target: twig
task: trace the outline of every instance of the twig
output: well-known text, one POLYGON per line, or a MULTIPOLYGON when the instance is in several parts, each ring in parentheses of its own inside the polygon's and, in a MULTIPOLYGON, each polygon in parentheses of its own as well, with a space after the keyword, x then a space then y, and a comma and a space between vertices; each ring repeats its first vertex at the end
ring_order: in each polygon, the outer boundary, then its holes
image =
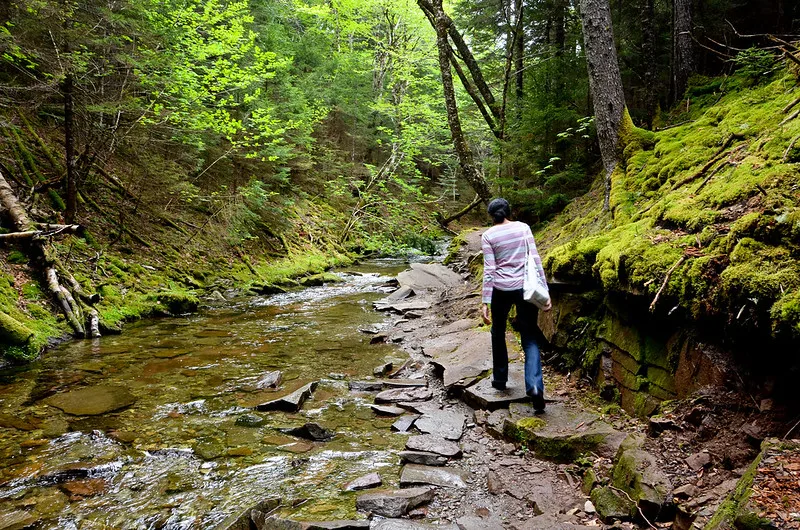
POLYGON ((783 126, 783 125, 797 117, 800 113, 800 109, 798 109, 790 115, 783 120, 779 125, 779 126, 783 126))
POLYGON ((699 193, 706 184, 724 167, 728 164, 728 162, 724 162, 713 170, 696 189, 693 194, 699 193))
POLYGON ((796 142, 800 139, 800 135, 797 135, 792 139, 784 152, 782 159, 782 162, 786 162, 789 153, 792 148, 796 142))
POLYGON ((800 103, 800 98, 798 98, 788 104, 782 109, 782 113, 786 113, 799 103, 800 103))
POLYGON ((784 48, 782 48, 785 57, 790 60, 799 65, 800 65, 800 59, 799 59, 787 50, 784 48))
POLYGON ((686 260, 686 256, 684 255, 668 270, 662 284, 649 308, 650 312, 654 311, 657 302, 660 296, 665 288, 672 273, 686 260))
POLYGON ((790 429, 783 438, 784 440, 788 438, 788 437, 799 424, 800 426, 800 420, 798 420, 790 429))
POLYGON ((677 182, 671 189, 675 189, 684 185, 700 177, 724 156, 725 150, 730 146, 734 139, 743 139, 742 135, 734 133, 730 135, 710 160, 699 170, 695 173, 677 182))
POLYGON ((636 506, 638 511, 640 515, 643 519, 648 525, 652 529, 657 530, 657 527, 654 526, 644 514, 636 501, 634 501, 632 497, 626 492, 612 485, 609 485, 609 488, 622 494, 625 495, 630 502, 636 506))
POLYGON ((692 122, 694 120, 685 120, 685 121, 674 124, 669 125, 655 130, 656 132, 660 132, 687 124, 692 122))

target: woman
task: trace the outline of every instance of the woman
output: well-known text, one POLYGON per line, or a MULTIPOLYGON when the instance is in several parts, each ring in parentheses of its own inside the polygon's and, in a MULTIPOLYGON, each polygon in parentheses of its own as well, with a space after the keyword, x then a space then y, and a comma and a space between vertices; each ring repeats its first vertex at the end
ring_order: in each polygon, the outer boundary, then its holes
MULTIPOLYGON (((536 331, 538 311, 537 307, 523 299, 524 274, 528 253, 533 255, 542 283, 547 285, 545 276, 530 227, 524 223, 510 220, 510 205, 505 199, 497 198, 489 203, 488 212, 495 224, 485 231, 482 237, 482 248, 484 256, 484 268, 482 298, 482 319, 487 324, 492 324, 491 335, 493 362, 493 388, 504 390, 508 379, 508 354, 505 336, 507 320, 511 307, 516 305, 518 327, 520 332, 522 347, 525 353, 525 393, 532 398, 535 413, 543 413, 545 406, 543 381, 539 347, 536 340, 536 331)), ((549 303, 543 310, 548 311, 552 307, 549 303)))

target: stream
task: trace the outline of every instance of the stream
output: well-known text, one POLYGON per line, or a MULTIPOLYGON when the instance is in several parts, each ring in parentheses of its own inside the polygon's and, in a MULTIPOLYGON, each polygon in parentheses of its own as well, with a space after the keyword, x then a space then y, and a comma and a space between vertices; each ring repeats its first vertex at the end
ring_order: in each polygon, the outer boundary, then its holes
POLYGON ((350 392, 347 381, 372 376, 373 368, 389 360, 401 365, 409 356, 392 344, 369 344, 370 336, 358 330, 383 326, 388 317, 373 310, 372 302, 387 295, 386 281, 407 267, 404 261, 374 261, 340 273, 343 282, 276 295, 242 298, 183 317, 143 321, 128 325, 122 335, 64 343, 29 366, 0 369, 0 513, 21 510, 30 513, 34 528, 85 529, 169 529, 210 528, 266 497, 279 496, 285 501, 280 515, 297 519, 322 520, 356 518, 353 493, 342 492, 342 484, 378 468, 400 468, 396 452, 402 449, 406 438, 389 430, 394 419, 377 417, 369 408, 373 397, 350 392), (109 413, 73 416, 44 402, 61 394, 101 386, 135 401, 129 406, 109 413), (254 412, 251 408, 317 379, 320 385, 300 413, 254 412), (337 433, 330 442, 308 442, 282 433, 277 429, 302 425, 312 420, 337 433), (281 370, 282 382, 278 392, 258 389, 256 383, 268 371, 281 370))

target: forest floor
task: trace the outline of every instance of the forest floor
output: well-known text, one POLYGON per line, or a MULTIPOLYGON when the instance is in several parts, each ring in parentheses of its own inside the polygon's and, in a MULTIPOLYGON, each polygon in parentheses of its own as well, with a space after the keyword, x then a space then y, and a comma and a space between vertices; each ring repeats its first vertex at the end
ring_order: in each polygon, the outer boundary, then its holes
MULTIPOLYGON (((657 419, 633 418, 613 404, 599 398, 590 381, 551 371, 546 362, 553 353, 543 349, 547 410, 539 419, 558 423, 562 408, 588 414, 621 433, 611 450, 586 452, 578 458, 550 460, 539 458, 538 451, 509 437, 508 429, 497 425, 497 419, 508 413, 473 408, 460 398, 456 384, 446 390, 438 360, 430 357, 445 330, 464 328, 472 320, 472 328, 488 336, 488 328, 479 328, 479 286, 464 272, 464 285, 441 292, 429 292, 426 296, 434 301, 430 309, 416 312, 413 319, 402 319, 387 333, 386 340, 401 343, 420 367, 426 366, 436 405, 446 411, 455 411, 468 417, 461 445, 465 457, 450 462, 469 476, 466 488, 441 488, 427 508, 414 511, 411 515, 456 524, 458 528, 475 530, 505 528, 521 530, 599 528, 705 528, 759 454, 762 441, 771 436, 784 436, 785 421, 780 413, 770 410, 770 403, 755 403, 751 397, 720 388, 707 389, 686 400, 665 403, 657 419), (611 483, 612 470, 619 445, 633 439, 653 460, 668 480, 664 503, 650 522, 641 511, 632 518, 608 515, 607 508, 594 506, 589 495, 593 487, 611 483)), ((800 476, 791 464, 788 471, 782 466, 761 465, 757 482, 770 490, 758 494, 768 502, 761 506, 761 513, 782 511, 785 520, 796 524, 798 505, 779 491, 800 476)), ((480 252, 478 232, 470 233, 454 268, 465 272, 470 258, 480 252)), ((582 424, 558 426, 562 438, 574 435, 586 427, 582 424)), ((525 405, 511 405, 512 415, 525 415, 525 405)), ((485 359, 491 359, 490 350, 485 349, 485 359)), ((518 343, 510 333, 509 344, 518 343)), ((452 344, 452 350, 466 345, 452 344)))

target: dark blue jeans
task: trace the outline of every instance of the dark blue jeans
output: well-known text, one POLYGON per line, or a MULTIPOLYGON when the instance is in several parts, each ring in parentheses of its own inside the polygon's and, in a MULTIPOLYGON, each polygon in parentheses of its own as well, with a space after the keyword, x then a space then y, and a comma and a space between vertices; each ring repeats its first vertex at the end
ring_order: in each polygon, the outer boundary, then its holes
POLYGON ((520 333, 522 346, 525 356, 525 364, 524 373, 526 394, 530 396, 543 395, 544 389, 540 352, 537 340, 537 326, 538 308, 534 305, 523 300, 523 289, 512 291, 502 291, 494 288, 492 295, 491 308, 492 325, 491 330, 491 337, 493 361, 493 382, 504 383, 508 381, 508 353, 506 341, 506 331, 508 316, 512 305, 517 307, 517 328, 520 333))

